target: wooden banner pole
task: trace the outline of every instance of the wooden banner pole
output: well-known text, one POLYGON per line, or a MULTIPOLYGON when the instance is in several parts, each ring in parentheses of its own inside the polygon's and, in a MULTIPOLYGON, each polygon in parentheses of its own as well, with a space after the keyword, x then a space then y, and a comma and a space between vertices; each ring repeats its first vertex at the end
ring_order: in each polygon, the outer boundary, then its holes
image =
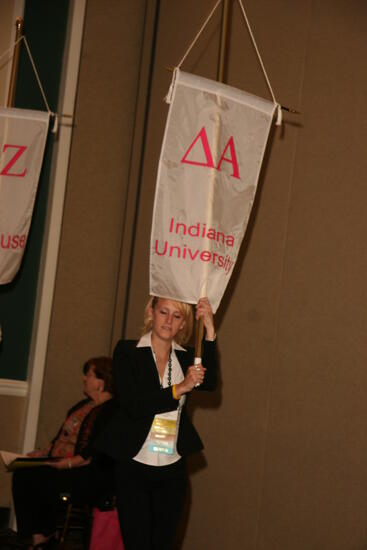
POLYGON ((18 74, 19 57, 20 51, 21 41, 17 42, 23 34, 23 28, 24 22, 22 18, 18 17, 15 24, 16 26, 16 35, 15 40, 16 44, 14 48, 10 81, 8 93, 7 107, 13 107, 14 105, 17 76, 18 74))
MULTIPOLYGON (((226 54, 228 38, 227 36, 228 32, 229 10, 230 0, 224 0, 223 8, 222 13, 222 17, 220 41, 219 52, 219 58, 217 75, 217 79, 220 83, 224 81, 224 77, 226 60, 226 54)), ((202 355, 202 344, 204 329, 203 322, 201 318, 200 320, 196 322, 195 349, 195 363, 200 363, 202 355)))
POLYGON ((228 41, 228 32, 229 12, 230 0, 224 0, 222 15, 221 34, 220 38, 219 57, 218 67, 217 74, 217 80, 222 83, 224 82, 224 78, 226 61, 226 57, 228 41))

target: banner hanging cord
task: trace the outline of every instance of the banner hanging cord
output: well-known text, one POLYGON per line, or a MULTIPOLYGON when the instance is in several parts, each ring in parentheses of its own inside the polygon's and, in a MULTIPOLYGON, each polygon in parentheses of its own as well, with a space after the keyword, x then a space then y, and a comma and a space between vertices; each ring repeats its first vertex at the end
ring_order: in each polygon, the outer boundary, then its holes
POLYGON ((22 35, 19 39, 15 41, 13 45, 0 55, 0 60, 12 51, 19 42, 23 40, 37 81, 42 97, 48 113, 54 118, 54 123, 52 129, 52 133, 57 133, 58 127, 58 120, 59 116, 63 117, 72 118, 72 115, 59 115, 51 110, 48 103, 38 72, 25 35, 22 35))
MULTIPOLYGON (((295 110, 283 107, 276 99, 262 59, 252 30, 243 5, 242 0, 238 0, 243 16, 247 25, 248 30, 256 53, 261 67, 272 98, 273 102, 276 107, 277 113, 276 125, 281 127, 282 121, 282 108, 291 112, 297 113, 295 110)), ((193 40, 190 44, 182 58, 179 62, 176 68, 179 69, 196 43, 199 38, 219 5, 224 0, 217 0, 214 6, 197 33, 193 40)), ((170 89, 166 97, 166 100, 169 104, 172 93, 173 86, 175 79, 175 74, 170 89)))
POLYGON ((281 105, 277 101, 274 93, 269 79, 260 53, 252 30, 247 16, 243 5, 242 0, 238 0, 244 18, 256 53, 261 67, 266 81, 274 103, 277 109, 277 115, 276 126, 280 126, 282 122, 282 118, 281 105))
POLYGON ((217 0, 216 4, 215 5, 202 25, 197 34, 189 46, 184 55, 179 63, 178 62, 177 68, 181 68, 180 67, 201 35, 212 16, 219 5, 222 1, 223 0, 217 0))

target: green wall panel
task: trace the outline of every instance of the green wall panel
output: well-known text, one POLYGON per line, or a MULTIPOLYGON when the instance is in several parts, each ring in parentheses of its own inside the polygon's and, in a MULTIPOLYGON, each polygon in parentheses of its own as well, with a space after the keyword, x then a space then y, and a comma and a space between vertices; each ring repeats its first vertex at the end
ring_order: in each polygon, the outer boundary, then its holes
MULTIPOLYGON (((12 282, 6 285, 0 285, 0 321, 3 339, 0 345, 0 378, 19 380, 26 380, 29 353, 42 245, 47 207, 52 155, 55 136, 49 132, 28 241, 20 271, 12 282)), ((24 30, 51 110, 55 111, 57 106, 68 16, 69 0, 28 0, 25 5, 24 22, 24 30)), ((15 103, 15 107, 42 110, 46 109, 24 46, 23 45, 20 57, 15 103)))

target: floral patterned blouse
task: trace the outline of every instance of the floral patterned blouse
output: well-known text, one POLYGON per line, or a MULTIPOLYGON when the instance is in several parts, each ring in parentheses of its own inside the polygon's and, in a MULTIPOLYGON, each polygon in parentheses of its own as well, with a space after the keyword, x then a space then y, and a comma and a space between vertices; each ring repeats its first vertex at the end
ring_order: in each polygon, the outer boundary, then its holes
POLYGON ((100 405, 96 405, 92 399, 84 399, 78 403, 68 411, 64 422, 56 436, 52 441, 47 452, 48 456, 53 457, 71 457, 76 455, 80 455, 86 459, 90 458, 93 453, 92 447, 95 435, 98 431, 98 425, 102 423, 104 418, 110 413, 113 407, 113 400, 106 401, 100 405))

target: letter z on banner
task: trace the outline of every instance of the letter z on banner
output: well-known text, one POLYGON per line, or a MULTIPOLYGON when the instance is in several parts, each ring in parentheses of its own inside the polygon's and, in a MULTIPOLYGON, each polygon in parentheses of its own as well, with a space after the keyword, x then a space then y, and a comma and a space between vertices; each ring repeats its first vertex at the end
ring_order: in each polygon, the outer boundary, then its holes
POLYGON ((170 90, 171 100, 159 164, 152 225, 150 260, 150 294, 194 304, 201 296, 208 296, 214 312, 217 310, 235 264, 254 200, 259 174, 276 105, 270 102, 223 84, 175 70, 173 83, 170 90))
POLYGON ((9 283, 14 278, 20 266, 27 240, 44 152, 49 122, 49 114, 37 111, 14 109, 0 108, 0 284, 9 283))

